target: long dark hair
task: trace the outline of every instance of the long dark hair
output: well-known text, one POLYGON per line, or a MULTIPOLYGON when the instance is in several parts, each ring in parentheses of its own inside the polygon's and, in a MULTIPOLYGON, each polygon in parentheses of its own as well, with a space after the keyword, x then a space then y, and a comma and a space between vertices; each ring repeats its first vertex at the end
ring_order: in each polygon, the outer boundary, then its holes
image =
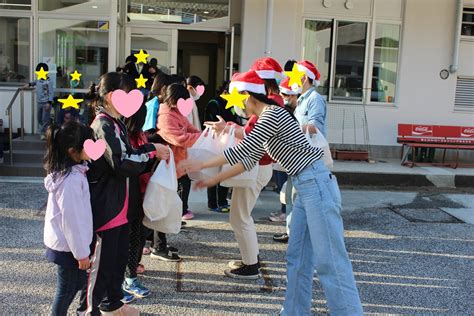
POLYGON ((193 86, 191 87, 195 88, 199 85, 204 85, 204 81, 199 77, 194 75, 192 75, 187 78, 186 79, 186 85, 193 86))
POLYGON ((103 75, 99 78, 99 83, 94 87, 94 91, 92 91, 93 86, 91 89, 90 94, 93 94, 94 97, 92 102, 92 106, 96 112, 105 107, 105 97, 108 93, 116 90, 121 89, 128 92, 135 88, 135 84, 130 77, 124 73, 110 72, 103 75))
MULTIPOLYGON (((269 96, 262 94, 260 94, 252 92, 247 91, 249 94, 250 95, 259 101, 268 105, 274 105, 280 107, 282 107, 274 100, 267 97, 269 96)), ((294 120, 297 120, 292 111, 285 107, 284 109, 288 111, 288 112, 294 120)))
POLYGON ((158 101, 163 102, 164 96, 165 88, 172 83, 172 81, 171 76, 161 71, 158 71, 154 79, 149 95, 149 99, 151 99, 155 97, 159 97, 161 94, 161 100, 158 101))
POLYGON ((128 134, 133 137, 137 137, 138 135, 142 130, 142 128, 145 122, 147 111, 146 106, 147 105, 143 104, 142 105, 137 112, 130 117, 129 118, 125 118, 124 122, 127 128, 128 134))
POLYGON ((167 87, 166 93, 166 97, 165 101, 171 109, 177 106, 177 103, 180 98, 187 99, 190 97, 188 90, 181 84, 177 83, 173 83, 167 87))
POLYGON ((80 153, 83 149, 84 142, 88 139, 92 139, 93 133, 92 129, 76 121, 72 120, 60 126, 55 124, 49 126, 46 133, 47 145, 47 150, 43 160, 45 169, 48 174, 53 174, 54 181, 59 176, 67 176, 71 169, 71 167, 77 163, 70 157, 69 150, 72 148, 75 152, 80 153))

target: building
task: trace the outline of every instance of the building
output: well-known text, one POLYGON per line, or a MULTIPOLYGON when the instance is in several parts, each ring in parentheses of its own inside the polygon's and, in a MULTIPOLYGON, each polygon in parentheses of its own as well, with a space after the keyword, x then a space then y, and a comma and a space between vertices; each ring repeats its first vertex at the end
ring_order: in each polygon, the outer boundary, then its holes
MULTIPOLYGON (((41 61, 49 63, 58 95, 85 92, 90 82, 96 82, 99 75, 122 64, 130 53, 144 49, 158 60, 159 67, 168 73, 197 74, 208 84, 205 99, 213 96, 215 88, 234 71, 245 71, 257 57, 269 55, 283 63, 289 59, 309 59, 316 64, 322 75, 318 91, 327 98, 329 113, 329 141, 335 144, 371 144, 378 155, 396 155, 397 123, 474 126, 474 0, 148 0, 0 0, 0 116, 6 123, 5 108, 18 86, 34 79, 34 66, 41 61), (83 74, 80 85, 72 89, 68 75, 76 70, 83 74)), ((28 95, 25 99, 25 132, 31 132, 31 107, 28 95)), ((14 129, 20 126, 20 107, 14 104, 14 129)))

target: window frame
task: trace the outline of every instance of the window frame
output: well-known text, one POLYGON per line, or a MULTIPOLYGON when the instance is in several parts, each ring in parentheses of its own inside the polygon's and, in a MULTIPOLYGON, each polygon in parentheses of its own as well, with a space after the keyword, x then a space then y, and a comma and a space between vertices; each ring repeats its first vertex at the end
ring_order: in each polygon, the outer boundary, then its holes
MULTIPOLYGON (((328 103, 349 104, 359 104, 382 107, 397 108, 400 92, 399 88, 402 50, 403 34, 404 30, 402 20, 369 18, 363 18, 351 16, 335 16, 329 19, 327 16, 313 15, 304 15, 302 18, 301 30, 304 35, 306 21, 319 21, 332 22, 331 52, 329 70, 329 78, 330 84, 328 90, 328 95, 321 95, 328 103), (362 89, 363 95, 361 101, 339 100, 334 100, 332 97, 334 86, 335 61, 336 53, 337 28, 336 26, 338 21, 346 22, 363 23, 367 23, 366 36, 366 47, 365 52, 363 85, 362 89), (373 75, 372 71, 374 60, 375 38, 377 24, 383 24, 398 25, 400 29, 398 51, 396 89, 394 96, 394 102, 383 102, 371 101, 371 95, 372 87, 371 83, 373 75)), ((302 47, 300 52, 301 58, 304 58, 305 43, 303 42, 301 46, 302 47)))
MULTIPOLYGON (((472 35, 462 35, 462 33, 460 34, 462 42, 463 41, 473 41, 474 43, 474 34, 472 35)), ((470 5, 464 4, 463 9, 462 15, 464 15, 464 13, 465 9, 469 9, 474 10, 474 5, 470 5)), ((461 18, 461 33, 462 31, 462 25, 465 24, 472 24, 474 28, 474 22, 464 22, 461 18)), ((474 12, 471 13, 474 15, 474 12)))

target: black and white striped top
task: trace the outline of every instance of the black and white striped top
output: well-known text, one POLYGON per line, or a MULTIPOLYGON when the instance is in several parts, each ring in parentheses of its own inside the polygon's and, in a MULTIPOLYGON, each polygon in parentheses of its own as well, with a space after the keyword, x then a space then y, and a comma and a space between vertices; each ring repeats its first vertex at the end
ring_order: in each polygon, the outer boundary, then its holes
POLYGON ((242 162, 246 170, 251 170, 257 163, 266 151, 271 158, 279 163, 282 167, 286 169, 289 175, 296 175, 309 165, 323 156, 323 152, 320 148, 314 147, 309 143, 302 131, 300 126, 287 110, 277 106, 269 106, 261 115, 254 128, 250 134, 238 145, 224 151, 224 155, 229 164, 233 165, 242 162))

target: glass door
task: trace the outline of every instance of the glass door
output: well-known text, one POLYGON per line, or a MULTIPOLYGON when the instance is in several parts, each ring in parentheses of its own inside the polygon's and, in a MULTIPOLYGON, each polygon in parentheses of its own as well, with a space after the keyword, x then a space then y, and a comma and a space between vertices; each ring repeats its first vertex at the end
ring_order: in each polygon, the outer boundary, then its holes
MULTIPOLYGON (((126 45, 125 50, 133 54, 138 53, 141 49, 145 51, 149 54, 148 61, 154 58, 156 59, 158 69, 168 74, 176 74, 177 57, 178 49, 178 30, 174 29, 153 29, 147 28, 127 27, 126 45)), ((121 64, 125 63, 124 59, 121 64)))

